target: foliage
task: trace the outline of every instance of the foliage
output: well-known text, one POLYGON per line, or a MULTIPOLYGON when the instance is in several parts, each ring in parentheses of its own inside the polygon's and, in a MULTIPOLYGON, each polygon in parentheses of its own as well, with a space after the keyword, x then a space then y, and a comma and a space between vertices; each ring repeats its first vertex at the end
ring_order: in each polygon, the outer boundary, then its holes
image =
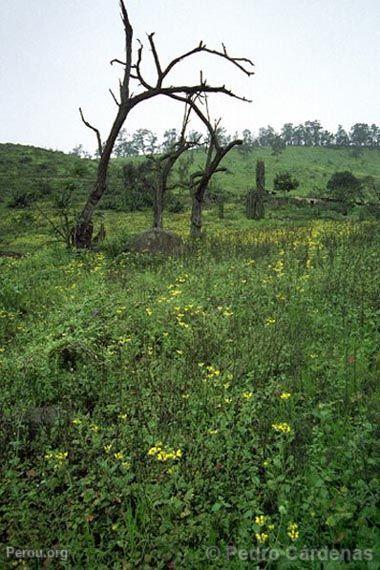
POLYGON ((272 153, 274 156, 278 156, 285 150, 286 146, 286 144, 284 140, 278 135, 276 135, 273 139, 270 146, 271 146, 272 153))
POLYGON ((299 187, 299 180, 287 171, 277 173, 274 179, 274 190, 277 192, 289 192, 295 190, 299 187))
MULTIPOLYGON (((356 177, 372 176, 376 182, 380 182, 380 162, 378 150, 361 149, 362 159, 353 162, 350 148, 342 149, 298 147, 288 146, 279 157, 273 157, 269 148, 261 148, 256 146, 253 151, 243 154, 236 150, 226 157, 224 164, 234 175, 216 175, 216 182, 236 200, 242 200, 248 188, 252 186, 252 174, 257 159, 265 161, 266 169, 267 187, 272 188, 275 175, 279 170, 291 172, 300 182, 300 186, 294 192, 303 196, 315 196, 314 186, 325 190, 328 179, 337 171, 351 170, 356 177)), ((39 200, 44 200, 46 195, 45 191, 40 191, 40 187, 30 184, 48 182, 52 193, 59 192, 64 184, 75 179, 77 186, 77 193, 73 200, 79 203, 94 183, 97 161, 80 158, 62 153, 18 145, 0 145, 0 197, 7 201, 14 189, 18 187, 25 191, 36 191, 39 200), (23 158, 27 158, 27 162, 22 162, 23 158)), ((124 187, 122 170, 125 163, 125 158, 114 158, 111 164, 108 189, 101 204, 102 208, 109 208, 126 210, 130 208, 124 187)), ((199 170, 204 158, 204 152, 201 150, 188 153, 176 173, 180 182, 182 165, 186 168, 182 180, 185 186, 188 179, 188 172, 199 170)), ((144 159, 137 156, 128 160, 137 164, 144 159)), ((187 192, 185 188, 182 193, 186 196, 187 192)))
POLYGON ((130 161, 124 165, 123 169, 124 181, 124 190, 125 194, 124 203, 127 210, 132 211, 141 210, 148 207, 151 207, 153 203, 153 191, 155 178, 154 165, 148 160, 134 164, 130 161))
MULTIPOLYGON (((42 544, 69 550, 69 567, 194 568, 225 567, 227 547, 296 549, 324 546, 337 549, 372 548, 376 543, 376 493, 379 483, 374 454, 376 396, 379 361, 378 299, 380 235, 378 225, 365 222, 258 222, 254 229, 240 216, 230 228, 216 220, 209 226, 208 238, 177 259, 116 252, 116 241, 106 244, 106 253, 71 254, 59 246, 40 248, 39 234, 25 234, 29 255, 21 259, 1 258, 0 320, 1 414, 0 418, 1 486, 0 527, 4 543, 40 549, 42 544), (222 556, 215 562, 207 559, 207 548, 218 547, 222 556)), ((125 226, 134 232, 148 225, 147 214, 110 214, 105 224, 119 244, 126 243, 125 226)), ((181 234, 187 233, 187 215, 170 218, 167 224, 181 234)), ((246 567, 236 556, 227 562, 229 567, 246 567)), ((293 560, 291 568, 306 568, 303 561, 293 560)), ((21 236, 9 234, 15 245, 21 246, 21 236)))
POLYGON ((346 203, 351 203, 360 198, 362 194, 362 183, 351 171, 335 172, 327 183, 327 189, 332 197, 339 201, 346 203))

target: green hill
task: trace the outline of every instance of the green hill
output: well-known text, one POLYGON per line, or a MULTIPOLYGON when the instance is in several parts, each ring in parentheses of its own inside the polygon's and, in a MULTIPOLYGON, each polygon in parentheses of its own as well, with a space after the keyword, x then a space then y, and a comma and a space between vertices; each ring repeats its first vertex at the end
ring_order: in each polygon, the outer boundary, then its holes
MULTIPOLYGON (((296 194, 310 196, 325 190, 327 181, 335 171, 349 170, 359 177, 372 176, 380 183, 380 150, 363 149, 361 157, 355 158, 351 149, 317 148, 307 147, 287 147, 278 158, 273 156, 269 148, 258 148, 246 155, 238 151, 231 152, 226 158, 224 164, 230 172, 226 174, 219 174, 215 178, 218 183, 233 196, 239 197, 245 194, 248 188, 255 185, 255 164, 257 159, 265 160, 267 189, 272 191, 274 177, 278 172, 288 170, 301 182, 296 194)), ((7 200, 21 192, 27 192, 43 198, 70 182, 76 185, 78 199, 87 193, 94 179, 97 161, 81 158, 61 152, 28 146, 8 144, 0 144, 0 200, 7 200)), ((122 190, 121 168, 125 161, 138 159, 119 158, 112 161, 109 189, 109 196, 122 190)), ((197 150, 194 164, 194 168, 201 164, 203 152, 197 150)))
POLYGON ((380 182, 380 151, 365 149, 359 158, 353 158, 351 149, 343 149, 303 147, 287 147, 279 157, 272 156, 270 148, 258 148, 245 157, 236 151, 227 156, 224 163, 234 175, 218 175, 223 187, 230 188, 232 192, 238 194, 246 192, 247 188, 255 185, 255 164, 257 159, 265 160, 266 170, 266 185, 268 190, 272 190, 274 176, 281 171, 290 171, 301 183, 296 193, 305 196, 311 196, 326 189, 326 183, 334 172, 347 170, 359 177, 371 176, 380 182))

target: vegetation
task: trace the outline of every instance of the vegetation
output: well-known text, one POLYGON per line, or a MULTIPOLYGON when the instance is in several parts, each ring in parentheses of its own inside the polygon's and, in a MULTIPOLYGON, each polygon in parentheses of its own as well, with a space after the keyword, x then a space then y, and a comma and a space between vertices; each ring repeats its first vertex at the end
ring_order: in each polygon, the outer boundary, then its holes
POLYGON ((111 60, 123 70, 117 95, 109 90, 117 109, 106 140, 79 108, 82 123, 96 135, 97 149, 94 159, 79 143, 69 155, 17 145, 0 144, 0 534, 6 549, 0 549, 0 567, 154 569, 247 568, 332 570, 343 567, 359 570, 380 568, 378 491, 379 487, 377 410, 380 363, 380 257, 380 128, 359 122, 346 132, 340 124, 335 134, 327 130, 316 120, 297 125, 286 123, 279 133, 272 126, 231 136, 217 119, 212 118, 210 93, 249 103, 223 83, 209 84, 202 70, 197 81, 175 80, 177 68, 199 54, 224 61, 248 78, 254 75, 251 59, 232 56, 224 44, 216 50, 202 42, 163 65, 153 33, 147 36, 154 72, 146 76, 145 46, 135 39, 125 0, 119 0, 124 33, 124 60, 111 60), (129 133, 127 119, 136 106, 159 96, 168 97, 184 108, 182 127, 166 129, 162 141, 148 128, 129 133), (192 118, 200 122, 204 132, 189 130, 192 118))
MULTIPOLYGON (((350 203, 345 213, 327 201, 327 206, 266 202, 266 219, 254 222, 244 217, 244 181, 254 180, 257 159, 257 188, 264 189, 263 157, 266 165, 266 190, 270 190, 279 167, 297 173, 302 185, 288 194, 316 194, 303 184, 317 163, 326 196, 333 197, 352 180, 360 180, 361 199, 379 200, 377 151, 365 149, 361 163, 349 158, 349 150, 286 148, 277 162, 268 148, 250 154, 233 151, 225 160, 231 174, 216 174, 207 194, 203 214, 207 234, 198 246, 187 240, 190 196, 179 186, 168 194, 176 214, 166 213, 166 227, 185 239, 183 254, 172 257, 126 252, 128 242, 151 223, 152 194, 147 188, 151 174, 143 157, 111 161, 110 191, 101 214, 102 241, 97 252, 75 253, 65 249, 77 207, 96 168, 95 161, 37 149, 2 145, 2 175, 26 189, 29 177, 40 183, 48 170, 50 190, 25 207, 9 208, 11 183, 2 185, 4 201, 0 206, 0 368, 2 380, 0 427, 2 471, 0 518, 3 541, 38 548, 47 544, 67 549, 72 566, 187 567, 212 567, 207 548, 218 547, 222 566, 229 548, 277 548, 280 554, 275 567, 286 567, 285 548, 375 548, 376 494, 378 480, 374 455, 376 386, 379 370, 378 336, 379 228, 373 220, 379 210, 350 203), (341 176, 348 164, 355 174, 341 176)), ((174 176, 184 182, 205 157, 200 149, 183 158, 174 176)), ((292 568, 304 568, 302 561, 292 561, 292 568)), ((243 563, 230 559, 237 569, 243 563)))
MULTIPOLYGON (((380 163, 378 150, 364 149, 361 158, 357 160, 352 158, 350 149, 311 148, 305 147, 287 147, 278 159, 272 156, 270 148, 258 148, 247 154, 232 150, 223 163, 227 170, 227 174, 216 174, 215 179, 219 185, 227 191, 232 199, 240 200, 245 196, 248 188, 255 184, 255 166, 258 159, 264 160, 266 169, 266 190, 273 191, 275 175, 281 171, 288 171, 299 180, 300 184, 293 194, 303 196, 330 195, 326 188, 327 182, 335 172, 350 170, 357 178, 363 179, 370 176, 376 183, 380 183, 380 163)), ((97 162, 62 153, 20 145, 0 144, 0 200, 8 201, 14 188, 27 191, 35 184, 60 192, 62 183, 74 182, 77 188, 76 193, 77 201, 83 200, 95 178, 97 162)), ((116 158, 111 161, 108 191, 100 205, 109 208, 112 201, 118 209, 129 210, 129 198, 125 191, 123 168, 125 164, 137 164, 144 160, 142 156, 141 157, 116 158)), ((189 152, 182 163, 177 166, 178 179, 182 168, 190 160, 188 167, 192 171, 198 170, 204 158, 203 150, 189 152)), ((48 198, 49 193, 42 189, 39 199, 48 198)), ((187 192, 181 189, 181 195, 186 198, 187 192)), ((128 192, 132 192, 134 188, 129 187, 128 192)), ((185 172, 183 179, 188 178, 185 172)))
POLYGON ((289 192, 295 190, 299 187, 299 181, 289 172, 285 171, 277 174, 274 179, 274 190, 277 192, 289 192))
MULTIPOLYGON (((99 253, 70 254, 61 246, 41 246, 50 227, 43 219, 19 220, 14 234, 16 219, 25 213, 3 210, 0 219, 8 244, 28 254, 22 258, 1 257, 0 361, 2 382, 0 427, 2 467, 0 527, 4 542, 36 548, 49 544, 68 550, 71 567, 165 568, 170 567, 223 567, 228 547, 290 547, 373 548, 376 543, 375 497, 379 482, 374 458, 376 389, 379 370, 379 227, 374 223, 311 221, 290 222, 272 221, 251 222, 231 209, 221 223, 213 210, 205 212, 209 237, 196 247, 189 242, 182 256, 171 258, 123 253, 127 227, 136 232, 149 226, 150 213, 107 214, 108 237, 99 253), (207 560, 207 547, 221 548, 218 562, 207 560)), ((188 214, 168 216, 168 227, 186 237, 188 214)), ((232 557, 231 567, 242 568, 242 562, 232 557)), ((292 568, 305 568, 303 561, 292 561, 292 568)))

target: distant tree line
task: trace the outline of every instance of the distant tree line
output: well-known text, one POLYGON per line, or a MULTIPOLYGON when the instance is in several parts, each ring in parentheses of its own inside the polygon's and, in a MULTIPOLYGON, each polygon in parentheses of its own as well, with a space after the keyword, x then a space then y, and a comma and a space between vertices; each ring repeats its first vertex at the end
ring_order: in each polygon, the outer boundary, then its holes
MULTIPOLYGON (((237 132, 231 135, 223 128, 219 128, 218 137, 224 145, 237 138, 242 138, 243 144, 238 150, 242 153, 247 153, 258 147, 270 147, 275 155, 280 153, 288 146, 351 148, 357 149, 370 148, 380 148, 380 127, 375 124, 355 123, 348 132, 340 124, 335 132, 331 132, 323 128, 319 121, 315 120, 296 125, 289 123, 284 124, 279 133, 271 126, 260 128, 257 135, 249 129, 245 129, 239 137, 237 132)), ((132 133, 122 129, 115 144, 113 156, 120 157, 146 155, 167 152, 179 138, 179 132, 173 128, 165 131, 161 140, 150 130, 141 128, 132 133)), ((189 140, 201 140, 201 146, 208 147, 208 136, 202 136, 198 131, 190 131, 189 140)), ((88 158, 89 154, 80 145, 73 149, 72 154, 88 158)))
POLYGON ((250 145, 255 144, 259 146, 273 146, 277 141, 281 141, 285 146, 326 147, 349 147, 380 148, 380 127, 374 124, 358 123, 354 124, 348 132, 339 124, 336 133, 324 129, 320 122, 316 120, 297 125, 290 123, 284 124, 279 134, 270 126, 260 129, 256 140, 249 131, 244 131, 247 144, 250 145))

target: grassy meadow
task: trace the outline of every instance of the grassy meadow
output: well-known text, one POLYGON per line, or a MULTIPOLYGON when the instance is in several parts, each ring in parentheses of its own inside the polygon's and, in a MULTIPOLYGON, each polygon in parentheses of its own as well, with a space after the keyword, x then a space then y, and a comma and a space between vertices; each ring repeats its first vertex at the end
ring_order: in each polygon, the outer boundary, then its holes
MULTIPOLYGON (((320 569, 379 568, 377 431, 380 361, 379 223, 355 213, 346 217, 303 208, 269 210, 264 221, 246 220, 239 200, 254 177, 255 158, 265 158, 269 182, 276 168, 291 169, 303 179, 298 193, 313 195, 312 189, 346 162, 356 174, 380 177, 380 165, 373 150, 354 160, 344 151, 321 149, 287 149, 278 160, 260 149, 249 160, 236 154, 226 161, 236 175, 225 176, 237 200, 227 205, 224 219, 219 219, 215 207, 205 210, 205 238, 196 244, 188 239, 188 212, 166 215, 166 226, 185 238, 185 252, 175 257, 126 252, 127 239, 150 226, 151 212, 103 211, 108 237, 96 252, 73 252, 56 241, 43 210, 49 207, 49 196, 28 208, 7 208, 9 185, 2 184, 4 201, 0 206, 0 419, 1 480, 0 495, 0 567, 41 568, 49 567, 134 569, 263 568, 320 569), (6 545, 23 548, 67 550, 67 556, 49 561, 6 559, 6 545), (303 549, 346 549, 345 560, 313 561, 302 558, 303 549), (366 559, 349 561, 354 549, 371 550, 366 559), (277 553, 277 560, 268 559, 268 548, 277 553)), ((14 149, 32 157, 12 169, 10 153, 4 155, 9 177, 25 176, 25 169, 42 168, 56 177, 53 184, 86 170, 83 181, 88 181, 95 163, 44 151, 34 153, 22 147, 14 149)))
MULTIPOLYGON (((354 159, 351 149, 312 147, 288 147, 278 156, 273 156, 271 149, 258 147, 248 154, 244 154, 236 150, 227 155, 223 164, 230 171, 226 174, 216 174, 215 180, 227 193, 232 201, 244 197, 248 188, 255 186, 255 165, 257 160, 264 160, 266 168, 266 188, 273 191, 273 179, 278 172, 288 171, 300 181, 300 187, 290 193, 302 196, 313 196, 326 193, 326 184, 334 172, 348 170, 358 177, 370 176, 380 183, 380 151, 375 149, 362 149, 362 155, 354 159)), ((0 144, 0 199, 7 200, 9 196, 20 188, 20 181, 24 190, 38 193, 41 197, 48 196, 67 182, 75 181, 77 195, 84 196, 90 188, 94 178, 96 169, 96 161, 52 151, 20 145, 0 144)), ((122 193, 122 167, 127 160, 137 161, 141 158, 121 158, 112 160, 108 194, 111 196, 122 193)), ((193 169, 198 170, 204 158, 203 151, 196 151, 193 169)), ((105 203, 110 203, 110 198, 106 196, 105 203)))

